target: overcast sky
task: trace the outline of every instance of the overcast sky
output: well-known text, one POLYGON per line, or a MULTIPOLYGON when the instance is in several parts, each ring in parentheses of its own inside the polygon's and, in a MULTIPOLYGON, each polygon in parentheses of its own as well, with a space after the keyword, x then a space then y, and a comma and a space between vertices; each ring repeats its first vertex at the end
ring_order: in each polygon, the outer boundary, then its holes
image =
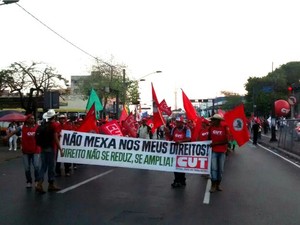
POLYGON ((178 107, 182 107, 181 88, 190 99, 213 98, 220 95, 220 91, 229 91, 245 95, 244 85, 250 76, 262 77, 266 75, 273 70, 291 61, 299 61, 300 51, 300 31, 299 27, 300 15, 300 0, 253 0, 249 1, 239 0, 183 0, 153 0, 149 1, 139 0, 20 0, 18 4, 0 5, 0 12, 1 35, 0 40, 0 69, 4 69, 12 63, 17 61, 32 62, 43 62, 55 68, 68 79, 72 75, 88 75, 94 60, 92 56, 97 57, 107 62, 114 56, 114 63, 122 63, 128 66, 126 73, 131 78, 137 79, 160 69, 162 73, 150 75, 145 82, 141 83, 142 95, 142 101, 150 101, 152 81, 159 101, 166 99, 167 103, 174 109, 176 101, 178 107), (38 22, 37 19, 66 39, 89 54, 85 54, 70 44, 38 22))

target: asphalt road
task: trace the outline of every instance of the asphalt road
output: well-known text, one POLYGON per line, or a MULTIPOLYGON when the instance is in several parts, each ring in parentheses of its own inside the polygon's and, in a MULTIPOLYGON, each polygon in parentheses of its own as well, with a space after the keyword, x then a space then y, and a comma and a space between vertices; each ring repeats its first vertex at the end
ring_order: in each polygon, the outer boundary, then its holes
POLYGON ((300 190, 299 165, 277 155, 262 147, 254 147, 250 142, 230 155, 226 161, 224 177, 222 185, 225 191, 209 194, 208 189, 210 181, 199 175, 187 174, 187 187, 179 189, 172 189, 170 185, 173 179, 173 173, 143 170, 84 165, 80 165, 77 170, 73 171, 71 177, 57 177, 57 184, 63 188, 59 193, 47 193, 43 195, 37 193, 32 189, 25 189, 25 176, 21 158, 16 158, 0 163, 0 225, 39 225, 43 224, 50 225, 70 224, 125 225, 193 225, 198 224, 219 225, 300 225, 300 190))

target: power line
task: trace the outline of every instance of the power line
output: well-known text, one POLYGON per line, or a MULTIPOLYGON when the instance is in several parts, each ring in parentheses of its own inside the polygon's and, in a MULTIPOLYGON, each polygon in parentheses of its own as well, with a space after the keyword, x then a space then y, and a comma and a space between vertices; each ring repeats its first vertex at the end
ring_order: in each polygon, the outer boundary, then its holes
POLYGON ((46 24, 40 20, 38 18, 28 11, 23 7, 17 3, 16 3, 19 7, 32 17, 41 24, 52 32, 65 41, 82 52, 87 55, 91 57, 97 61, 100 61, 105 64, 111 67, 113 66, 108 63, 102 60, 94 56, 88 52, 84 50, 78 46, 61 35, 46 24))

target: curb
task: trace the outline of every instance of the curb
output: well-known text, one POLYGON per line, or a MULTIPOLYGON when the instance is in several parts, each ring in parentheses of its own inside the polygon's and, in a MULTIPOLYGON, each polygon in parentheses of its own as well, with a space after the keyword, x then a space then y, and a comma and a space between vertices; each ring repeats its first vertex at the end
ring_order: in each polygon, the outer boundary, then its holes
POLYGON ((300 156, 293 153, 287 151, 279 147, 272 146, 272 145, 262 141, 258 144, 260 144, 265 147, 269 148, 271 150, 279 152, 282 154, 283 154, 289 158, 291 158, 299 162, 300 162, 300 156))

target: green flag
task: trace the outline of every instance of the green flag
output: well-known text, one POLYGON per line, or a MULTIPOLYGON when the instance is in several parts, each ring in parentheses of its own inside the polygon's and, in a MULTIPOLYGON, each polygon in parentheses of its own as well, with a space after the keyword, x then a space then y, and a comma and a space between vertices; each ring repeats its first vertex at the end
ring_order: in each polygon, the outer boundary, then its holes
POLYGON ((89 109, 90 111, 90 109, 95 102, 95 104, 96 118, 99 119, 99 111, 103 110, 103 107, 101 102, 95 90, 93 88, 90 93, 86 107, 87 112, 89 109))

